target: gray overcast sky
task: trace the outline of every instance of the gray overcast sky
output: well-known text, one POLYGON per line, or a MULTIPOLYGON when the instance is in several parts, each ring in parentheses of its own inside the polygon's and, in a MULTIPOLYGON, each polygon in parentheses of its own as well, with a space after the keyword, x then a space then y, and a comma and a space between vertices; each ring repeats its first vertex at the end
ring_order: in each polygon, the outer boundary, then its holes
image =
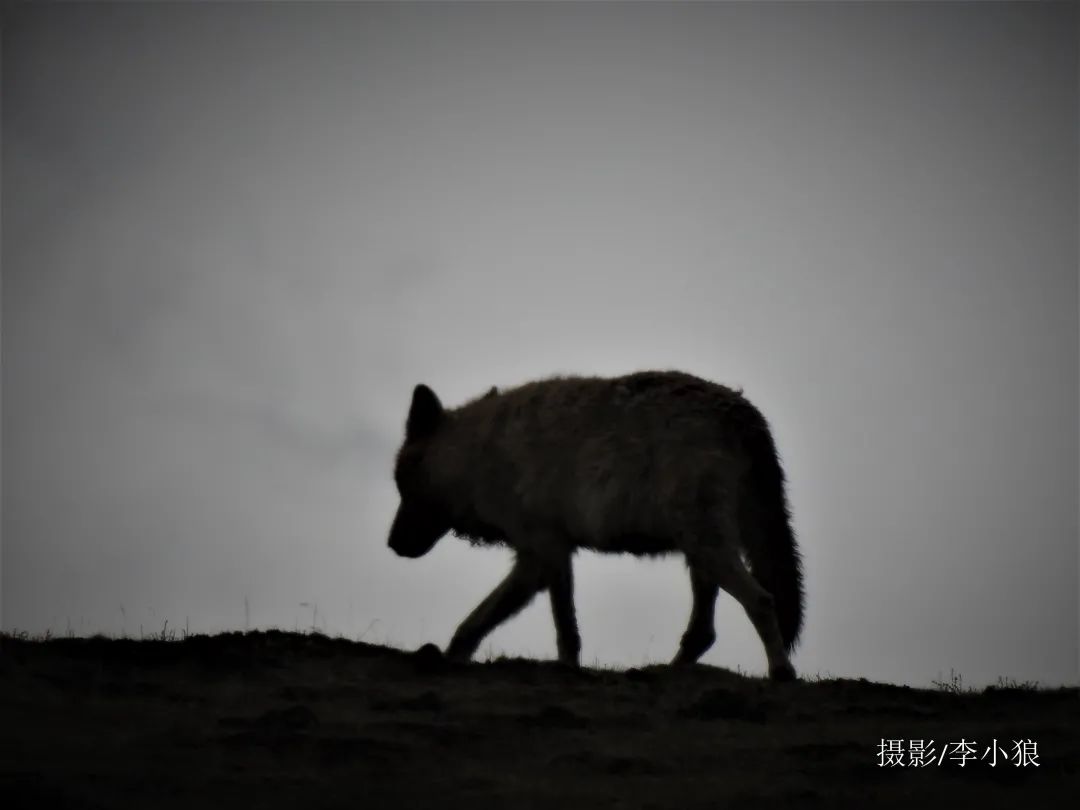
MULTIPOLYGON (((808 614, 797 670, 925 685, 954 668, 971 684, 1009 677, 1076 683, 1078 654, 1078 6, 1071 4, 160 4, 42 4, 9 9, 3 25, 3 405, 2 628, 139 633, 173 625, 211 633, 250 626, 306 627, 316 620, 327 631, 406 647, 447 642, 455 626, 504 574, 510 555, 449 538, 419 562, 396 558, 384 545, 397 500, 390 473, 413 384, 426 381, 451 406, 486 389, 558 372, 609 373, 672 366, 742 387, 771 420, 789 479, 794 524, 806 562, 808 614)), ((681 561, 580 556, 576 567, 584 662, 625 666, 669 659, 687 620, 691 594, 681 561)), ((725 594, 717 607, 718 641, 703 661, 763 674, 765 657, 745 613, 725 594)), ((545 598, 495 632, 481 651, 553 657, 554 634, 545 598)))

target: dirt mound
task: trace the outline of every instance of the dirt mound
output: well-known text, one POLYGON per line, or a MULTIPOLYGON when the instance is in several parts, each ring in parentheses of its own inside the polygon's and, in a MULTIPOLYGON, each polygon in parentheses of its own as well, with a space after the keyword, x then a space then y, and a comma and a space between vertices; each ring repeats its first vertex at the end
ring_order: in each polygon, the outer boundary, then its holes
POLYGON ((776 684, 703 665, 683 671, 660 666, 622 671, 568 669, 556 663, 516 659, 452 665, 430 645, 415 653, 310 634, 269 631, 163 640, 3 638, 0 642, 0 790, 6 808, 338 807, 387 808, 438 807, 613 808, 904 807, 950 801, 980 807, 1048 806, 1080 794, 1080 690, 995 689, 958 695, 847 679, 776 684))

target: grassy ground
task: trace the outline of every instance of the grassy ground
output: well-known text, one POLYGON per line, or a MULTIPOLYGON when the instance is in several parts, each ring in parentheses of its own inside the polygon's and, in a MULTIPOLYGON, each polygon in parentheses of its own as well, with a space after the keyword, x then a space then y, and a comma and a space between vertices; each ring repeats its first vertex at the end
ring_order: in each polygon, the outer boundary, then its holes
POLYGON ((979 807, 1052 806, 1080 793, 1080 690, 1006 686, 978 692, 963 689, 956 676, 928 691, 842 678, 777 684, 706 666, 680 671, 658 666, 627 670, 566 670, 553 662, 516 660, 450 666, 432 647, 415 653, 312 634, 271 631, 143 640, 0 637, 0 795, 6 808, 382 808, 679 808, 851 807, 908 808, 939 801, 979 807), (881 766, 880 746, 890 741, 902 765, 881 766), (923 741, 928 765, 913 766, 914 741, 923 741), (961 764, 962 740, 972 756, 961 764), (1029 761, 1018 766, 1026 742, 1029 761))

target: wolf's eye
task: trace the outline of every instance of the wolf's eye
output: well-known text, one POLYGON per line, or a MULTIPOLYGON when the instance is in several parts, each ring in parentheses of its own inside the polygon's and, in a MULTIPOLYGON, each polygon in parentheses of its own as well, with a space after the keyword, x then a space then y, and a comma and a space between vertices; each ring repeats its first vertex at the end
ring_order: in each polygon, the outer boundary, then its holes
POLYGON ((394 472, 394 478, 400 492, 415 488, 422 465, 422 456, 413 449, 405 449, 399 455, 394 472))

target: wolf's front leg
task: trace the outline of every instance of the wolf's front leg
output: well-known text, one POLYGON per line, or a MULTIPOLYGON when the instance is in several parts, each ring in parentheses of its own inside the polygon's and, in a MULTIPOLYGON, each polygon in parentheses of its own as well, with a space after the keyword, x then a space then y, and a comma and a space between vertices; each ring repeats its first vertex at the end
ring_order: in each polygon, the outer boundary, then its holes
POLYGON ((543 567, 527 556, 519 554, 512 569, 500 584, 470 614, 457 629, 446 651, 447 658, 465 662, 470 659, 484 638, 497 626, 523 609, 546 584, 543 567))
POLYGON ((682 637, 678 652, 672 662, 675 665, 692 665, 711 647, 715 640, 714 615, 719 586, 708 570, 703 565, 688 560, 690 572, 693 599, 691 616, 687 628, 682 637))
POLYGON ((559 661, 565 664, 577 667, 579 663, 581 642, 577 622, 574 602, 572 564, 571 559, 568 555, 565 560, 553 567, 550 576, 549 592, 556 633, 559 661))

